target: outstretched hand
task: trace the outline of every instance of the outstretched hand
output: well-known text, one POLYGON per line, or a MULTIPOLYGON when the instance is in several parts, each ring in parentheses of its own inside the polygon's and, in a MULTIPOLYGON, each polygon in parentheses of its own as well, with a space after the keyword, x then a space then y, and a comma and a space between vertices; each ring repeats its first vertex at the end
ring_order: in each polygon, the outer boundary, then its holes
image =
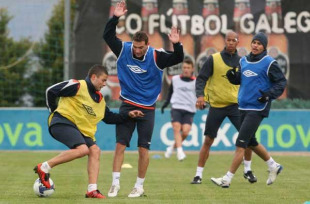
POLYGON ((137 110, 132 110, 134 111, 131 111, 128 113, 129 117, 134 118, 139 117, 143 117, 144 115, 145 114, 141 111, 137 110))
POLYGON ((173 43, 178 43, 180 39, 180 30, 175 27, 172 27, 171 30, 170 34, 168 34, 169 40, 173 43))
POLYGON ((114 15, 118 17, 122 16, 126 14, 128 10, 126 8, 126 4, 124 0, 121 0, 123 1, 117 3, 115 7, 114 14, 114 15))

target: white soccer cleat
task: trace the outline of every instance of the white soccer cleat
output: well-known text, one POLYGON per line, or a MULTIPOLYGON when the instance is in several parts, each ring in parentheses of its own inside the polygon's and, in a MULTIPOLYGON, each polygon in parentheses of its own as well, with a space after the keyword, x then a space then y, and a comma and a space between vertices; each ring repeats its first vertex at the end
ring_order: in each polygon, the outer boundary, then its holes
POLYGON ((119 189, 120 191, 120 186, 118 185, 112 185, 110 188, 109 192, 108 193, 108 197, 116 197, 118 193, 119 189))
POLYGON ((166 150, 165 155, 164 153, 165 157, 166 158, 170 158, 173 152, 173 147, 167 147, 166 150))
POLYGON ((134 187, 130 194, 127 196, 131 198, 139 197, 143 196, 144 192, 144 189, 142 188, 138 188, 134 187))
POLYGON ((277 164, 276 168, 272 169, 269 170, 269 175, 266 183, 268 184, 266 185, 270 185, 273 184, 276 179, 277 175, 283 170, 283 167, 279 164, 277 164))
POLYGON ((230 182, 229 182, 222 177, 218 178, 213 178, 212 176, 211 180, 213 183, 223 188, 229 188, 230 184, 230 182))
POLYGON ((177 158, 179 161, 183 161, 186 157, 185 153, 183 152, 178 152, 177 154, 177 158))

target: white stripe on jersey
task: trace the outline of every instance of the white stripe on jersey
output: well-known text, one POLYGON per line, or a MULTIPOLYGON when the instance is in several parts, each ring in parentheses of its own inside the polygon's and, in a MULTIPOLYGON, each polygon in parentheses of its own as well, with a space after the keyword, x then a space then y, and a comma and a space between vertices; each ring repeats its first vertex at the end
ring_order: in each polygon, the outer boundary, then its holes
POLYGON ((65 88, 78 83, 80 82, 77 80, 71 79, 66 81, 60 82, 51 86, 47 88, 45 93, 46 95, 46 105, 48 108, 49 112, 51 112, 50 105, 49 107, 48 100, 48 95, 47 95, 49 90, 54 87, 59 85, 63 83, 64 83, 68 82, 67 83, 61 90, 65 89, 65 88))

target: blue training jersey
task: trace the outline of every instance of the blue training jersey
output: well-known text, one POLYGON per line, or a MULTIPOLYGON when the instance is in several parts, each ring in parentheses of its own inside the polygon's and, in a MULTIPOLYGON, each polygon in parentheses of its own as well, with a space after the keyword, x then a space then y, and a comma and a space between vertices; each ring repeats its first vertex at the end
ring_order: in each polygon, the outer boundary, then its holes
POLYGON ((255 62, 248 62, 245 56, 240 59, 241 73, 241 84, 239 90, 238 97, 239 109, 244 110, 250 110, 259 111, 264 110, 268 102, 264 103, 259 102, 257 99, 262 95, 259 90, 261 90, 264 92, 269 91, 272 85, 272 84, 268 76, 269 69, 271 64, 275 61, 273 58, 267 55, 260 60, 255 62))
POLYGON ((157 67, 154 55, 156 50, 149 46, 147 52, 142 60, 137 59, 133 57, 132 46, 132 42, 123 42, 123 47, 121 52, 117 60, 117 67, 118 77, 120 82, 121 92, 120 94, 122 98, 140 105, 150 106, 155 103, 161 91, 163 70, 157 67))

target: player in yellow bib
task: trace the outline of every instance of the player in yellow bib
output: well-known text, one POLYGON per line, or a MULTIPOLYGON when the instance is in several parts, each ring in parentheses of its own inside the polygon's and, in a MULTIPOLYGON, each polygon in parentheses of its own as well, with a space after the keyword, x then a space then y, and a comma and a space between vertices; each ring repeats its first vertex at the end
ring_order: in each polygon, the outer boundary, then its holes
POLYGON ((48 108, 51 113, 48 121, 49 131, 53 138, 67 146, 70 150, 65 151, 49 160, 35 166, 35 172, 38 174, 41 181, 47 188, 50 188, 49 178, 50 176, 49 171, 57 165, 71 161, 88 155, 88 177, 89 183, 86 198, 106 198, 100 192, 97 187, 97 180, 99 172, 99 160, 101 151, 96 143, 95 134, 97 130, 97 125, 101 120, 108 124, 116 124, 121 123, 132 117, 143 117, 143 112, 136 110, 130 111, 127 116, 111 112, 107 106, 105 100, 100 92, 101 88, 105 86, 108 77, 108 73, 106 68, 100 65, 95 65, 91 67, 85 80, 70 80, 58 83, 47 88, 46 93, 46 103, 48 108), (59 100, 57 104, 57 97, 59 100))
MULTIPOLYGON (((239 86, 231 84, 227 79, 226 72, 234 67, 237 67, 239 63, 240 57, 237 52, 238 36, 235 32, 230 31, 226 34, 225 41, 225 47, 222 51, 209 56, 207 60, 200 71, 196 81, 196 92, 197 100, 196 107, 203 110, 206 101, 210 106, 205 126, 205 139, 199 154, 198 164, 196 170, 196 174, 191 184, 201 184, 202 180, 202 176, 205 164, 209 156, 209 152, 212 144, 217 136, 217 133, 222 123, 227 116, 238 132, 240 128, 240 113, 238 109, 238 105, 237 98, 239 86)), ((247 148, 244 161, 244 177, 251 183, 258 181, 251 169, 251 157, 252 153, 251 149, 247 148)))

